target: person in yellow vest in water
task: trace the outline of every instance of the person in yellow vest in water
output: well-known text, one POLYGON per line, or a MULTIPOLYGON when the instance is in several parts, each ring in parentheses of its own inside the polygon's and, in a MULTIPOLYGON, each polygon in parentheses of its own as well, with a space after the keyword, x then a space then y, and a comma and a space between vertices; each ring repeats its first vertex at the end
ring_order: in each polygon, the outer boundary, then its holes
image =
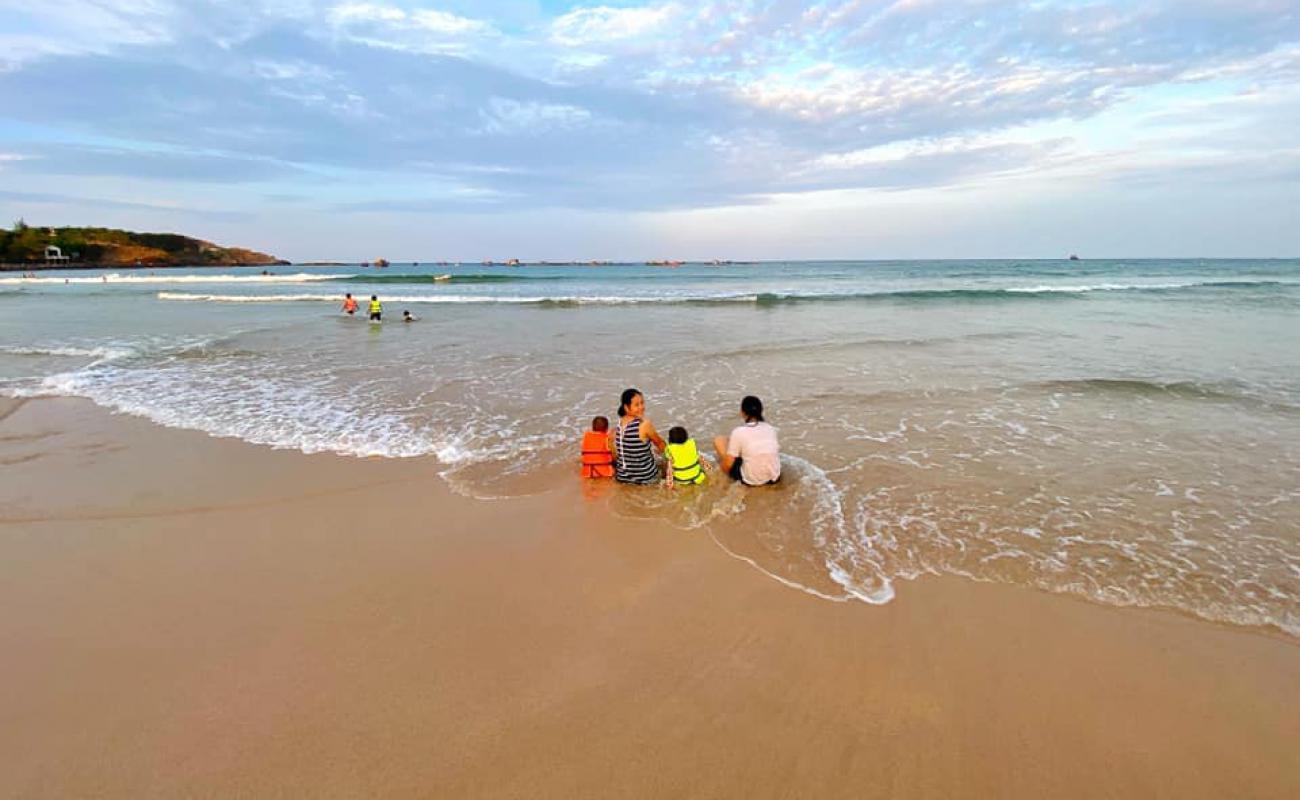
POLYGON ((382 307, 376 295, 372 295, 369 304, 369 320, 374 321, 381 321, 382 307))
POLYGON ((664 447, 667 461, 667 479, 670 486, 675 483, 694 484, 702 484, 707 480, 695 441, 689 437, 685 427, 677 426, 669 430, 669 443, 664 447))

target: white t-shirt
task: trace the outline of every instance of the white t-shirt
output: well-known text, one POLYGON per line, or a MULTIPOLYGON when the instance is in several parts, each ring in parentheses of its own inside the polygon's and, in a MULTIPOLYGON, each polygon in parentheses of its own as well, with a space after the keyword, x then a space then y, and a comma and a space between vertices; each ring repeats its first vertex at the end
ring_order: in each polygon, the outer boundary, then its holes
POLYGON ((743 458, 740 469, 743 482, 750 485, 760 485, 777 480, 780 476, 779 446, 776 429, 766 422, 750 422, 733 429, 729 438, 727 452, 729 456, 743 458))

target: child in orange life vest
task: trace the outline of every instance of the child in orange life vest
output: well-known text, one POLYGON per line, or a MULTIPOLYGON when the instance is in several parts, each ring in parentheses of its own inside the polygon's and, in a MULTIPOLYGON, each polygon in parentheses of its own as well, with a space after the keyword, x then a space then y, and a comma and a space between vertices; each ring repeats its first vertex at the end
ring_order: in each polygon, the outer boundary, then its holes
POLYGON ((598 416, 593 419, 591 429, 583 435, 581 454, 581 477, 586 478, 614 478, 614 455, 611 448, 608 430, 609 422, 605 416, 598 416))

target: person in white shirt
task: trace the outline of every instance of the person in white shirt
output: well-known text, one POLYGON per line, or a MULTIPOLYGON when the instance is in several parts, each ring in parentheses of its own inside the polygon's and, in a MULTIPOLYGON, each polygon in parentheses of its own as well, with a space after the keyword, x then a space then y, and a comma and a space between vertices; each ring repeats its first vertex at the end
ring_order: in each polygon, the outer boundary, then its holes
POLYGON ((780 479, 779 443, 776 429, 764 421, 762 401, 753 395, 744 397, 741 403, 741 414, 746 423, 733 429, 729 437, 718 437, 713 441, 721 470, 732 478, 750 486, 758 486, 775 483, 780 479))

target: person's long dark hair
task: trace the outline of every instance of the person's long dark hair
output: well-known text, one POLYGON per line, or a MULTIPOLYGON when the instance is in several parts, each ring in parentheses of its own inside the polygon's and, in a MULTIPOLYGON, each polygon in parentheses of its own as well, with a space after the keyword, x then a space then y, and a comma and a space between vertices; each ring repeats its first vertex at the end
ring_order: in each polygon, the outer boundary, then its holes
POLYGON ((628 388, 622 392, 620 399, 620 405, 617 413, 619 418, 626 416, 628 407, 634 398, 642 394, 640 391, 634 388, 628 388))
POLYGON ((756 396, 749 395, 743 398, 741 404, 741 411, 748 421, 764 422, 762 401, 756 396))

